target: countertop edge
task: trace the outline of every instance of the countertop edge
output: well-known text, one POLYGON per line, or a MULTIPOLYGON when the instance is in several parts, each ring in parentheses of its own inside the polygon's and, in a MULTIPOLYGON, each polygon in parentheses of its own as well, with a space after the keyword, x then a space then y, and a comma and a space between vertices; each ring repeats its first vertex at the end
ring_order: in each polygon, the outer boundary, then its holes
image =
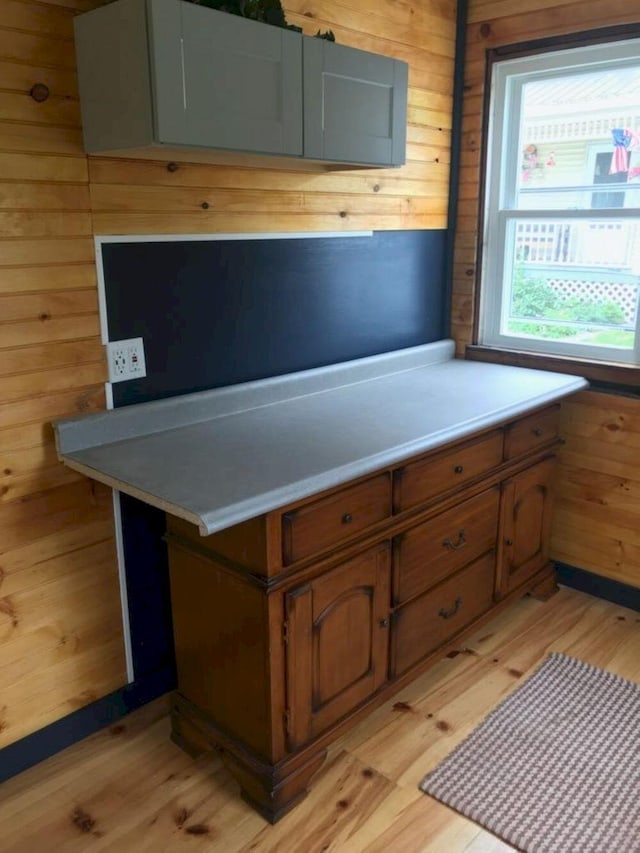
POLYGON ((414 456, 466 437, 474 433, 508 421, 561 399, 587 387, 589 383, 584 378, 571 376, 564 385, 529 399, 456 424, 455 426, 429 433, 419 438, 321 473, 254 496, 208 513, 193 511, 140 489, 133 485, 97 470, 62 453, 61 458, 69 467, 106 485, 198 526, 201 535, 207 536, 241 522, 343 484, 414 456))

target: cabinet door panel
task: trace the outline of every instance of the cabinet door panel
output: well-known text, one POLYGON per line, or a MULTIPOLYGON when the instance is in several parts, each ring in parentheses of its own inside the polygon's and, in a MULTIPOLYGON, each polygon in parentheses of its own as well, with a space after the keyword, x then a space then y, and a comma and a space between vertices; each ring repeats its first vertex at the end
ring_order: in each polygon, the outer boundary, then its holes
POLYGON ((317 735, 373 693, 386 681, 388 660, 389 573, 389 543, 383 543, 302 586, 293 589, 286 594, 287 641, 287 687, 289 723, 289 744, 293 748, 317 735))
POLYGON ((305 157, 321 159, 389 165, 398 165, 404 162, 406 142, 406 112, 407 66, 402 62, 317 39, 306 38, 304 42, 304 140, 305 157))
POLYGON ((552 482, 555 464, 554 458, 548 458, 517 475, 504 483, 501 514, 501 535, 502 551, 498 575, 498 590, 501 595, 505 595, 544 567, 549 559, 549 549, 552 503, 552 482))
POLYGON ((167 0, 152 0, 152 24, 156 37, 161 30, 163 39, 155 38, 152 64, 156 86, 156 122, 159 142, 292 155, 302 155, 302 37, 295 33, 189 3, 167 4, 167 0), (164 12, 165 5, 173 20, 179 14, 179 21, 172 20, 169 32, 164 12))

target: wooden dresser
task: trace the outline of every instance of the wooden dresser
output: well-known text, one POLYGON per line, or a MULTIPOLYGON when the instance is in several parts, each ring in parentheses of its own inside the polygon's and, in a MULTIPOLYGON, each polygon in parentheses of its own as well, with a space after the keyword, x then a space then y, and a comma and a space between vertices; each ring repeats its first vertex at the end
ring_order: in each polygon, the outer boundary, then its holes
POLYGON ((242 788, 243 796, 271 822, 278 820, 304 796, 309 782, 324 760, 327 743, 411 680, 514 597, 530 592, 544 597, 555 590, 554 572, 548 556, 554 451, 558 443, 559 404, 554 404, 384 469, 205 537, 189 522, 167 515, 173 615, 179 686, 172 707, 173 739, 193 754, 216 748, 242 788))

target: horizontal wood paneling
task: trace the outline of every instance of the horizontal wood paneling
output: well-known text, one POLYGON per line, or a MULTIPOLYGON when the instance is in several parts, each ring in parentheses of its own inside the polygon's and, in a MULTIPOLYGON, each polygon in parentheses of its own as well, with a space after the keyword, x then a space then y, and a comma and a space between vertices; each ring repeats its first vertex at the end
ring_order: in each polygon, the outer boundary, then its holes
POLYGON ((59 292, 73 289, 96 288, 96 272, 94 263, 78 263, 74 265, 67 265, 61 260, 60 264, 46 263, 39 267, 5 267, 0 278, 0 294, 12 296, 23 293, 49 291, 59 292))
MULTIPOLYGON (((82 133, 80 127, 57 127, 39 124, 18 124, 14 122, 0 121, 0 151, 7 152, 23 152, 77 155, 81 148, 82 133)), ((5 177, 12 180, 17 177, 10 171, 5 171, 5 177)), ((26 179, 30 180, 30 175, 26 174, 26 179)))
MULTIPOLYGON (((562 449, 553 532, 553 558, 571 565, 640 587, 640 543, 635 531, 640 529, 638 490, 640 475, 637 444, 639 436, 640 400, 589 392, 562 404, 563 432, 568 444, 562 449)), ((638 5, 630 0, 576 2, 572 0, 521 0, 516 5, 510 0, 469 0, 467 41, 465 55, 465 85, 455 247, 451 329, 460 355, 472 340, 474 322, 480 181, 480 154, 486 49, 503 45, 638 21, 638 5)))
POLYGON ((78 156, 44 156, 34 157, 27 154, 0 152, 0 180, 49 181, 70 181, 76 183, 87 183, 88 174, 86 159, 78 156))
POLYGON ((110 492, 96 487, 58 463, 50 423, 51 419, 104 408, 105 357, 100 342, 87 159, 82 150, 73 45, 73 9, 64 5, 1 0, 0 51, 0 681, 2 685, 0 748, 122 685, 126 679, 110 492), (52 94, 38 105, 28 94, 34 83, 46 83, 52 94))
POLYGON ((557 485, 557 497, 553 531, 553 558, 633 586, 640 586, 640 399, 588 391, 575 396, 562 404, 562 433, 566 443, 561 451, 557 485))
MULTIPOLYGON (((100 341, 97 337, 87 339, 48 343, 38 345, 22 346, 5 350, 0 365, 0 377, 26 373, 32 371, 53 369, 64 365, 68 367, 94 363, 98 363, 102 366, 99 381, 106 380, 106 371, 104 365, 103 349, 100 341)), ((69 372, 67 368, 67 378, 69 372)))
POLYGON ((98 411, 104 409, 105 403, 104 388, 92 386, 88 388, 66 390, 57 394, 38 396, 21 400, 8 404, 0 403, 0 430, 9 427, 18 427, 43 421, 48 423, 52 420, 68 416, 98 411))
POLYGON ((445 228, 447 213, 455 36, 455 3, 427 0, 399 3, 394 0, 290 0, 286 17, 309 33, 331 28, 340 42, 409 61, 408 163, 400 169, 299 170, 293 161, 282 170, 260 157, 243 166, 225 167, 180 161, 177 171, 168 172, 166 161, 87 158, 83 153, 73 43, 73 14, 102 4, 102 0, 0 0, 0 279, 0 681, 2 685, 0 747, 124 684, 125 674, 109 492, 57 463, 50 420, 104 408, 105 363, 99 333, 93 234, 170 233, 445 228), (28 94, 35 82, 48 85, 51 97, 39 105, 28 94))

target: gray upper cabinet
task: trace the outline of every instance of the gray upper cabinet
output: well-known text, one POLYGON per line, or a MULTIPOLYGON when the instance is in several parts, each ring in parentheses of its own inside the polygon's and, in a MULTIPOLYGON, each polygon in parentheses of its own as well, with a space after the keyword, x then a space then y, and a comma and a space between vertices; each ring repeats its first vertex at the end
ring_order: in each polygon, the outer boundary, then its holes
POLYGON ((157 144, 250 151, 298 156, 302 155, 302 35, 178 0, 121 0, 75 18, 77 60, 85 146, 89 153, 157 144))
POLYGON ((404 62, 314 38, 305 38, 303 49, 304 71, 304 157, 343 162, 357 162, 374 164, 399 165, 405 162, 408 66, 404 62))
POLYGON ((166 147, 249 152, 353 164, 397 165, 405 161, 407 64, 179 0, 118 0, 75 18, 76 49, 85 149, 89 152, 148 156, 149 149, 166 147))
POLYGON ((190 3, 173 0, 148 0, 152 80, 155 95, 157 141, 201 147, 256 151, 289 155, 302 155, 302 39, 300 34, 259 23, 190 3))

